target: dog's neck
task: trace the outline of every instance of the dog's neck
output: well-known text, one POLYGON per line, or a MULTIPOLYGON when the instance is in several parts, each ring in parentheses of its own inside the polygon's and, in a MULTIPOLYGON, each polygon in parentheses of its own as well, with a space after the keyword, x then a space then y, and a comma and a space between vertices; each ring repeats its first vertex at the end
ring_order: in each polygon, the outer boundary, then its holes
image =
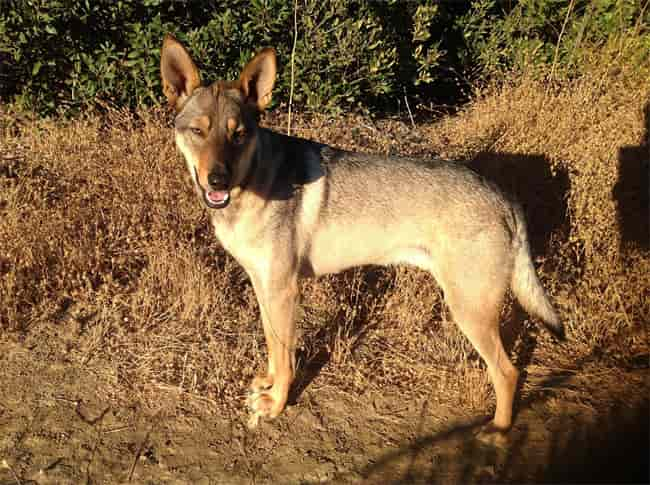
POLYGON ((240 178, 231 191, 231 202, 225 209, 209 210, 213 223, 221 225, 230 225, 235 223, 239 215, 245 210, 248 215, 262 209, 268 204, 280 200, 290 200, 299 196, 304 185, 313 182, 323 176, 324 172, 320 162, 322 157, 320 152, 327 146, 311 141, 286 135, 258 126, 253 149, 247 159, 242 161, 245 165, 240 173, 240 178))

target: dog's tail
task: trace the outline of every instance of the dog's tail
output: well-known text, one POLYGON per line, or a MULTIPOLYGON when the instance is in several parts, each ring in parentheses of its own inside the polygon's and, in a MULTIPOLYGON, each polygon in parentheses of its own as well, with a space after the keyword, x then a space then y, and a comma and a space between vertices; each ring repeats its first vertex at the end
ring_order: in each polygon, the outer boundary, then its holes
POLYGON ((560 340, 565 340, 565 331, 564 326, 550 302, 539 280, 532 262, 525 219, 520 204, 514 204, 515 224, 515 242, 514 246, 515 252, 514 270, 512 276, 511 287, 515 296, 520 303, 529 313, 542 319, 547 329, 560 340))

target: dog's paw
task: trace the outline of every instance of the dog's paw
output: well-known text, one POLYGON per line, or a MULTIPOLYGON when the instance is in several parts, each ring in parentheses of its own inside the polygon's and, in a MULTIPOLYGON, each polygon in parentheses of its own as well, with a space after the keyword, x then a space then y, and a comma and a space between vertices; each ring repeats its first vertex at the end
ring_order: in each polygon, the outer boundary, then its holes
POLYGON ((262 418, 266 418, 271 419, 277 417, 281 412, 286 401, 286 396, 280 396, 278 390, 273 385, 274 380, 272 376, 258 376, 252 380, 249 394, 246 401, 247 406, 251 414, 247 424, 248 428, 252 430, 256 428, 262 418))
POLYGON ((254 430, 258 426, 261 419, 264 418, 275 418, 279 412, 275 412, 276 403, 272 395, 267 392, 261 392, 259 393, 252 393, 248 398, 247 404, 249 409, 250 415, 247 425, 250 430, 254 430))
POLYGON ((263 376, 256 376, 252 381, 250 385, 250 390, 249 394, 253 394, 258 393, 269 390, 273 387, 274 379, 272 375, 265 375, 263 376))
POLYGON ((490 422, 480 427, 474 437, 482 443, 499 449, 503 449, 507 448, 508 442, 508 430, 495 426, 491 420, 490 422))

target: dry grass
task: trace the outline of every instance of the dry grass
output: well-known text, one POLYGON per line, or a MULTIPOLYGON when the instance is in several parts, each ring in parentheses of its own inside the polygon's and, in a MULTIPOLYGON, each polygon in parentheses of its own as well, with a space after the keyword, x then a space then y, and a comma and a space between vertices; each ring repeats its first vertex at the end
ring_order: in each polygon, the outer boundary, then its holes
MULTIPOLYGON (((158 110, 130 114, 119 111, 73 120, 40 120, 5 110, 0 111, 0 320, 3 339, 24 340, 44 360, 53 352, 79 367, 93 360, 103 363, 103 397, 116 405, 136 405, 154 412, 166 403, 177 410, 205 409, 239 412, 248 380, 264 365, 265 355, 256 302, 251 286, 237 264, 220 249, 192 192, 184 164, 174 149, 167 114, 158 110)), ((341 147, 378 152, 441 156, 466 160, 519 194, 525 203, 542 278, 567 325, 569 344, 556 346, 511 303, 503 311, 515 362, 531 371, 523 395, 540 383, 538 378, 556 369, 613 368, 635 364, 648 357, 647 324, 649 319, 647 205, 635 190, 644 188, 642 162, 647 171, 648 83, 621 72, 554 87, 526 79, 484 94, 458 115, 419 126, 417 131, 397 120, 373 120, 352 116, 335 120, 306 115, 293 120, 294 133, 341 147)), ((450 320, 437 287, 429 276, 413 269, 374 269, 353 271, 304 283, 299 384, 304 385, 320 370, 311 387, 334 386, 355 395, 368 388, 385 388, 408 395, 419 395, 482 411, 492 391, 478 356, 450 320)), ((286 120, 283 115, 269 115, 264 122, 281 130, 286 120)))

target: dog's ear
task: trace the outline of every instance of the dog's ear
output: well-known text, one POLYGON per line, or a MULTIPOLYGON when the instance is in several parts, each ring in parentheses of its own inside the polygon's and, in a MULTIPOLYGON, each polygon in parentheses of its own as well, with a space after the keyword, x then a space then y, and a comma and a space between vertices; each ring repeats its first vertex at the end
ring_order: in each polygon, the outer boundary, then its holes
POLYGON ((277 66, 275 49, 267 48, 257 54, 244 68, 240 76, 241 89, 247 102, 252 104, 256 107, 258 111, 263 111, 270 103, 275 82, 277 66))
POLYGON ((175 107, 177 111, 181 108, 184 102, 201 83, 198 69, 192 60, 189 54, 182 44, 171 35, 167 34, 164 38, 162 47, 160 67, 163 91, 170 105, 175 107))

